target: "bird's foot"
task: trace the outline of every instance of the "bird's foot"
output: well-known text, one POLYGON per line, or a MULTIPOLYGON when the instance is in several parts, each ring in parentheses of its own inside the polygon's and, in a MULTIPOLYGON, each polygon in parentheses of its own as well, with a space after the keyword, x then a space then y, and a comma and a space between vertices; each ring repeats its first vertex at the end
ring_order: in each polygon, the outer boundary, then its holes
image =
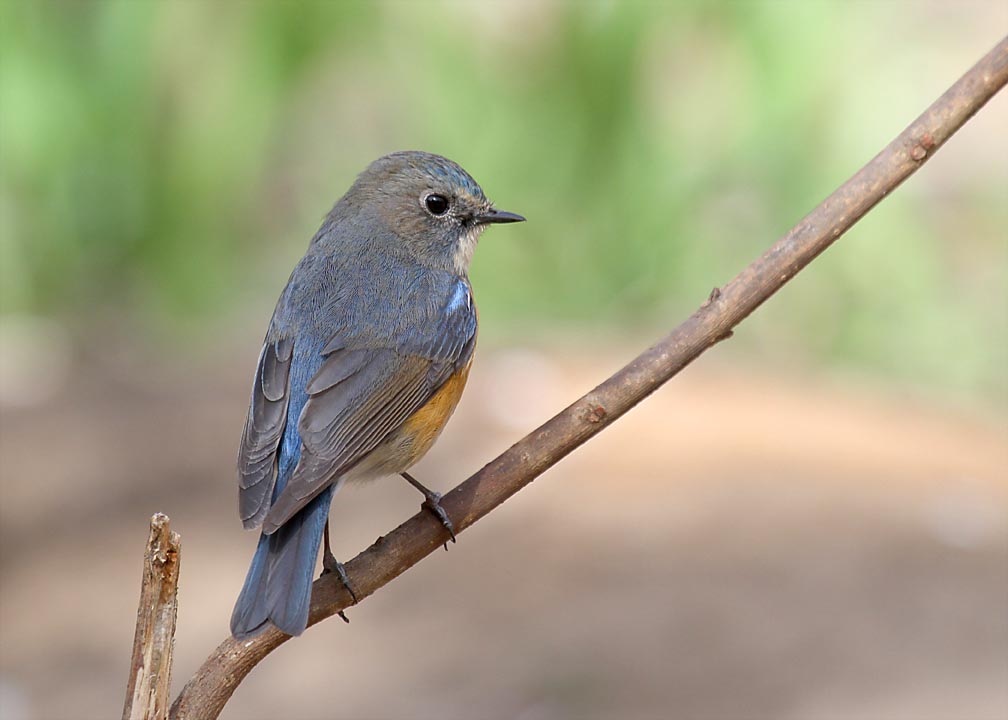
MULTIPOLYGON (((327 548, 323 555, 323 569, 320 578, 329 574, 334 573, 338 576, 341 582, 350 594, 354 604, 358 602, 357 596, 350 582, 345 570, 343 564, 339 562, 327 548)), ((347 618, 340 613, 345 621, 350 622, 347 618)))
MULTIPOLYGON (((457 542, 453 525, 447 514, 440 503, 442 496, 440 493, 430 490, 420 483, 408 473, 402 472, 402 477, 425 496, 425 500, 422 506, 432 513, 438 519, 448 532, 453 543, 457 542)), ((447 550, 447 543, 444 544, 445 550, 447 550)))

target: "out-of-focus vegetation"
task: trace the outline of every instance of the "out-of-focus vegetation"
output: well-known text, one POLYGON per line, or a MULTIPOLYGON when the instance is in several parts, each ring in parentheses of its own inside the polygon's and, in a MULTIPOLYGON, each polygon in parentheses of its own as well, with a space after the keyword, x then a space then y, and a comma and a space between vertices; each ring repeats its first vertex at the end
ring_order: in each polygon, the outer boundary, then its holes
MULTIPOLYGON (((871 156, 997 39, 1008 13, 1000 3, 968 5, 969 12, 911 3, 612 3, 62 2, 0 3, 0 298, 4 315, 44 314, 81 328, 110 311, 155 334, 200 331, 253 311, 261 320, 325 211, 369 160, 391 150, 418 147, 445 154, 469 169, 499 205, 530 217, 524 229, 486 235, 472 272, 483 312, 516 335, 629 327, 650 333, 677 322, 871 156)), ((1004 395, 1008 362, 1008 202, 1006 136, 981 118, 935 160, 754 319, 742 340, 773 358, 795 356, 865 367, 920 383, 1004 395)), ((987 110, 1004 118, 1004 97, 987 110)))

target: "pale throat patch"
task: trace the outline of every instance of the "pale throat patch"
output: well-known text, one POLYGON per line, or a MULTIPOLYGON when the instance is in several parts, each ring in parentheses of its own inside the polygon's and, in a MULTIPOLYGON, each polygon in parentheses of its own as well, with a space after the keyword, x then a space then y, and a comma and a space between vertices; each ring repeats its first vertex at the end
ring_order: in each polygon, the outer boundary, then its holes
POLYGON ((453 258, 453 264, 456 271, 460 276, 465 276, 468 271, 478 239, 485 228, 483 224, 477 224, 472 226, 461 238, 453 258))

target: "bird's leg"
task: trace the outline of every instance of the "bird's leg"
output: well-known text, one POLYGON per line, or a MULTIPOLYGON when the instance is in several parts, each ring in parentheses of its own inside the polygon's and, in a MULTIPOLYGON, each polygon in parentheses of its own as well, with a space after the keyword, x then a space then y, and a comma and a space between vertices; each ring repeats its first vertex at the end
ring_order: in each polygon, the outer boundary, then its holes
MULTIPOLYGON (((324 530, 324 549, 322 562, 323 566, 323 570, 320 577, 324 576, 331 573, 336 573, 344 586, 351 595, 354 604, 358 603, 358 599, 342 564, 336 559, 331 550, 329 535, 329 524, 327 519, 324 530)), ((340 610, 339 615, 345 622, 349 623, 349 620, 344 613, 340 610)))
MULTIPOLYGON (((422 506, 425 507, 437 517, 450 534, 452 543, 456 542, 456 538, 453 525, 446 513, 440 504, 441 494, 427 488, 414 478, 408 472, 402 472, 401 476, 415 488, 423 494, 426 499, 422 506)), ((447 543, 444 548, 447 550, 447 543)))

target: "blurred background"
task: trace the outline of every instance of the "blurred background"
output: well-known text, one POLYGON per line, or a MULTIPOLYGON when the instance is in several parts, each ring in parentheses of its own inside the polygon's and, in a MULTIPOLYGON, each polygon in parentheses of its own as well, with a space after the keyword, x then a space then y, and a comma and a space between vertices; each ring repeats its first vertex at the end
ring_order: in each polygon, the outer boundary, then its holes
MULTIPOLYGON (((1008 24, 1004 2, 460 3, 3 1, 0 15, 0 718, 110 718, 122 709, 148 516, 163 510, 184 540, 174 683, 179 688, 222 638, 256 540, 236 518, 233 462, 260 340, 279 291, 327 210, 371 159, 396 149, 423 148, 459 161, 502 208, 526 214, 529 223, 484 235, 471 272, 482 320, 478 359, 457 416, 416 475, 446 491, 677 324, 879 150, 1001 38, 1008 24)), ((1008 713, 1008 237, 1008 101, 1002 92, 925 167, 721 344, 633 412, 440 552, 350 612, 352 625, 329 621, 278 649, 249 676, 226 708, 223 718, 727 718, 1004 719, 1008 713)), ((341 492, 333 509, 336 554, 348 559, 418 509, 419 495, 392 480, 341 492)))

